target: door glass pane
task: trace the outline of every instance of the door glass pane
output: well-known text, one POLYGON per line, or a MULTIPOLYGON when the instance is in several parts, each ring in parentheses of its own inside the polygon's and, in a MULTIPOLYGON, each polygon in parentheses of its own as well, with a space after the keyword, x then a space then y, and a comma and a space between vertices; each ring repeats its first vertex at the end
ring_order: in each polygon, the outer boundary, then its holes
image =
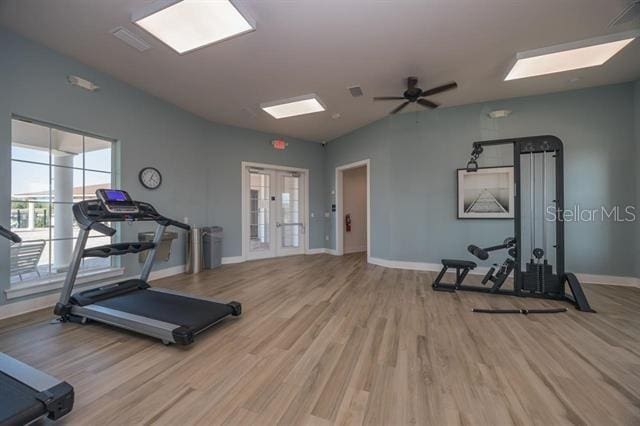
POLYGON ((301 222, 299 205, 300 201, 299 193, 300 189, 300 177, 296 175, 285 175, 282 182, 281 207, 282 220, 281 245, 284 248, 296 248, 300 247, 301 222))
POLYGON ((270 175, 258 172, 250 172, 250 207, 249 211, 250 243, 250 248, 252 251, 259 250, 269 250, 270 246, 270 229, 269 225, 270 217, 270 175))

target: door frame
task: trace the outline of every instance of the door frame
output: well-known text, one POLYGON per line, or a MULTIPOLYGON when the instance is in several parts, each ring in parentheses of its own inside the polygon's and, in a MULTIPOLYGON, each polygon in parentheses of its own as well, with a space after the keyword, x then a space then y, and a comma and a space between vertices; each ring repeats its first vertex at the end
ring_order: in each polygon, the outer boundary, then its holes
POLYGON ((241 192, 242 230, 242 261, 248 260, 249 247, 248 242, 249 214, 248 210, 249 206, 248 200, 249 196, 247 184, 247 175, 245 172, 247 168, 252 167, 278 171, 283 171, 296 172, 304 174, 304 190, 305 194, 304 205, 305 214, 304 255, 309 252, 310 217, 309 204, 309 186, 310 176, 309 169, 299 168, 272 164, 241 161, 241 182, 242 188, 241 192))
POLYGON ((366 166, 366 191, 367 201, 366 205, 367 227, 366 231, 367 239, 367 262, 371 256, 371 213, 370 215, 371 200, 370 179, 371 171, 370 158, 362 160, 336 167, 335 172, 335 198, 336 204, 335 237, 335 253, 340 256, 344 255, 344 232, 343 179, 343 172, 347 170, 366 166))

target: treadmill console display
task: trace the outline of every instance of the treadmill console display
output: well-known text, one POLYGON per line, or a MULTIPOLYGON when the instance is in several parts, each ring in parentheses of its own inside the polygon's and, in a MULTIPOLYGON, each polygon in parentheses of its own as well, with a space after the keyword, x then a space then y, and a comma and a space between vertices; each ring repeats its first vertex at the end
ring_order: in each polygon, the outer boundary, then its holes
POLYGON ((110 189, 98 189, 95 193, 107 211, 114 214, 138 214, 140 211, 138 205, 134 202, 126 191, 110 189))

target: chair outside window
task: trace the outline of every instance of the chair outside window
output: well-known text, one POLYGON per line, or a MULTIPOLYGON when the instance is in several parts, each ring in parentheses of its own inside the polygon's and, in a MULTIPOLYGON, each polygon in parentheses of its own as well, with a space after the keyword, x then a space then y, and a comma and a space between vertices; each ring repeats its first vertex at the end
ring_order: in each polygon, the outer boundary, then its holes
POLYGON ((46 240, 36 240, 38 241, 33 241, 14 244, 11 246, 10 255, 10 272, 12 276, 18 275, 21 282, 24 274, 35 273, 40 277, 40 273, 38 269, 38 265, 46 244, 46 240))

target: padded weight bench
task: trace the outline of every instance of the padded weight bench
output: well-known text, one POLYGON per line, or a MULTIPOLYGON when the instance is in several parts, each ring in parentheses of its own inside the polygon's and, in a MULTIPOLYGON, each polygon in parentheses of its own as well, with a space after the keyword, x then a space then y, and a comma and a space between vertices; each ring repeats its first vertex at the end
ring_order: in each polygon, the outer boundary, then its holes
POLYGON ((464 280, 469 272, 477 267, 476 262, 462 260, 448 259, 442 259, 443 268, 442 269, 433 283, 432 286, 434 290, 442 291, 453 292, 460 288, 464 280), (440 282, 449 268, 456 268, 456 279, 455 284, 444 283, 440 282))

